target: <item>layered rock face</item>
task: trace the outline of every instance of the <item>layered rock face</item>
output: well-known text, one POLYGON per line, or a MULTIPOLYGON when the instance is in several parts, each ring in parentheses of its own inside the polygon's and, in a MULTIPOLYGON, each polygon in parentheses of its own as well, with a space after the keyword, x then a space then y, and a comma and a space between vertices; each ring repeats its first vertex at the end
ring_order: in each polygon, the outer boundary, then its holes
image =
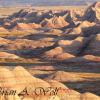
POLYGON ((64 27, 69 25, 70 24, 66 22, 63 17, 54 17, 50 19, 46 19, 42 21, 44 22, 41 22, 41 24, 43 27, 54 28, 59 28, 64 27))
POLYGON ((36 28, 40 28, 41 26, 37 24, 34 23, 30 24, 21 23, 17 23, 15 27, 14 26, 13 30, 30 30, 36 28))
POLYGON ((27 55, 33 57, 39 56, 41 60, 41 58, 43 58, 47 60, 63 61, 76 58, 81 58, 78 56, 84 57, 85 55, 98 56, 99 56, 99 53, 100 49, 99 45, 100 39, 99 41, 100 34, 99 36, 100 30, 100 23, 99 23, 95 20, 99 20, 99 7, 100 3, 96 2, 88 8, 83 16, 81 15, 82 11, 70 10, 42 10, 42 11, 34 9, 23 9, 16 13, 3 20, 3 24, 1 26, 1 31, 9 31, 8 35, 6 38, 5 36, 1 39, 0 40, 2 43, 0 46, 1 50, 5 52, 12 53, 19 56, 25 56, 27 55), (90 22, 91 18, 95 18, 92 21, 91 20, 90 22), (21 33, 19 32, 24 32, 26 31, 26 33, 21 33), (75 16, 71 13, 74 12, 75 16), (90 14, 93 12, 92 17, 90 14), (32 30, 30 32, 26 30, 32 30), (16 35, 14 37, 15 31, 16 35), (11 38, 10 35, 13 35, 11 38), (13 29, 13 34, 12 32, 13 29))
MULTIPOLYGON (((96 2, 85 10, 81 8, 78 11, 77 9, 71 10, 51 10, 27 9, 23 9, 18 12, 13 14, 8 17, 3 19, 0 28, 0 64, 8 67, 0 67, 0 87, 7 91, 11 92, 12 89, 17 91, 12 91, 16 95, 0 95, 0 100, 93 100, 100 100, 99 94, 100 94, 99 84, 100 80, 100 68, 99 70, 100 64, 100 2, 96 2), (24 66, 27 70, 23 68, 24 66), (72 89, 68 88, 71 87, 72 89)), ((12 93, 7 93, 10 94, 12 93)))
MULTIPOLYGON (((86 11, 80 9, 79 11, 78 9, 72 10, 61 10, 63 11, 57 10, 48 10, 50 11, 46 10, 38 10, 30 8, 28 9, 23 9, 16 13, 15 13, 7 18, 6 17, 3 21, 3 27, 1 27, 1 30, 5 31, 7 30, 3 28, 11 29, 13 28, 17 30, 24 29, 31 29, 44 27, 49 28, 58 28, 69 27, 73 27, 79 23, 83 20, 84 21, 86 20, 90 22, 97 22, 97 24, 100 20, 100 9, 99 5, 100 7, 100 2, 97 2, 95 3, 86 9, 86 11), (84 16, 83 14, 84 11, 84 16)), ((87 25, 86 26, 87 28, 87 25)))
MULTIPOLYGON (((73 90, 66 87, 66 86, 59 82, 51 80, 44 81, 40 79, 36 78, 29 73, 25 69, 20 66, 19 66, 15 68, 11 71, 10 70, 6 68, 2 68, 1 66, 0 71, 0 87, 1 87, 3 91, 4 88, 7 94, 8 92, 8 95, 0 95, 0 99, 3 100, 67 100, 65 99, 74 100, 90 100, 91 96, 93 99, 94 100, 99 100, 100 98, 100 97, 95 95, 91 93, 87 93, 81 94, 73 90), (36 92, 33 91, 37 89, 39 90, 40 87, 45 90, 51 87, 51 89, 46 92, 45 95, 41 91, 41 95, 39 91, 34 91, 36 92), (11 89, 12 91, 16 90, 15 94, 14 95, 14 91, 12 95, 10 93, 11 89), (54 93, 54 91, 56 92, 56 94, 52 94, 54 93), (28 90, 24 90, 26 88, 28 90), (58 90, 55 91, 56 90, 54 89, 58 89, 58 90), (23 89, 24 91, 23 93, 23 89)), ((3 93, 5 93, 4 91, 3 93)))
POLYGON ((0 52, 0 58, 6 58, 10 59, 9 58, 13 59, 17 59, 20 58, 16 55, 4 52, 0 52))
POLYGON ((89 21, 100 21, 100 2, 97 2, 92 5, 86 10, 84 18, 89 21))

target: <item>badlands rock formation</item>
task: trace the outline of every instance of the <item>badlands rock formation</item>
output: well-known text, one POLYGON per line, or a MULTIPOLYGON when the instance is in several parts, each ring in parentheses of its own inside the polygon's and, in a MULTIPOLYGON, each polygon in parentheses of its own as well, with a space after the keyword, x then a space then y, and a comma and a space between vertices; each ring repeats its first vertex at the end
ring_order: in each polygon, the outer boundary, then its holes
POLYGON ((85 15, 81 16, 82 10, 77 10, 79 11, 73 10, 41 10, 33 9, 31 8, 27 9, 23 9, 3 19, 3 21, 1 25, 1 30, 5 30, 9 31, 9 35, 3 36, 2 37, 4 38, 0 39, 2 43, 1 45, 0 43, 0 50, 5 51, 16 54, 16 55, 25 57, 27 55, 30 57, 37 57, 38 54, 39 60, 49 60, 60 61, 65 61, 68 59, 79 58, 81 55, 81 58, 86 55, 100 56, 99 55, 100 48, 99 45, 99 41, 100 43, 99 37, 100 29, 100 25, 99 21, 95 21, 100 19, 98 17, 99 15, 99 2, 96 2, 88 8, 87 8, 86 12, 84 11, 85 15), (90 21, 91 17, 93 18, 94 16, 95 20, 90 21), (22 34, 19 32, 24 32, 22 31, 27 32, 22 34), (90 15, 93 11, 93 15, 91 16, 90 15), (75 15, 71 13, 74 11, 75 15), (36 32, 33 32, 35 28, 36 32), (26 30, 32 30, 29 32, 26 30), (76 18, 77 20, 74 19, 76 18))
POLYGON ((55 28, 61 28, 69 25, 70 24, 66 22, 63 17, 55 17, 57 16, 54 17, 50 19, 44 19, 43 22, 41 22, 42 27, 55 28))
POLYGON ((7 59, 18 59, 19 57, 17 55, 8 53, 6 52, 0 52, 0 58, 7 59))
POLYGON ((15 27, 14 26, 13 30, 30 30, 34 28, 40 28, 41 26, 37 24, 34 23, 30 24, 21 23, 17 23, 15 27))
POLYGON ((0 27, 0 31, 3 32, 7 32, 7 29, 3 28, 5 27, 0 27))
POLYGON ((62 71, 59 71, 55 72, 48 76, 47 79, 56 80, 61 82, 74 81, 74 82, 78 80, 79 81, 83 80, 84 79, 79 77, 79 76, 72 73, 70 74, 66 72, 62 71), (71 80, 70 81, 70 79, 71 79, 71 80))
POLYGON ((100 21, 100 2, 97 2, 95 3, 89 7, 88 8, 86 11, 84 16, 85 20, 92 21, 90 22, 96 21, 100 21))
POLYGON ((15 68, 12 71, 6 68, 2 68, 1 66, 0 71, 0 87, 6 91, 9 93, 7 94, 9 94, 11 90, 16 90, 15 95, 1 95, 0 98, 2 100, 67 100, 65 99, 72 100, 90 100, 91 96, 93 99, 94 100, 99 100, 100 98, 100 97, 95 95, 91 93, 87 93, 81 94, 73 90, 68 88, 64 85, 56 81, 50 80, 47 81, 47 82, 40 79, 36 78, 29 73, 23 68, 19 66, 15 68), (34 92, 33 90, 35 89, 39 89, 37 88, 41 87, 45 90, 50 87, 51 87, 50 91, 49 91, 44 95, 42 92, 41 96, 39 91, 35 93, 34 92), (51 94, 50 96, 50 93, 54 93, 55 89, 56 88, 59 90, 55 92, 58 94, 51 94), (26 92, 24 91, 23 93, 23 89, 24 89, 27 88, 26 92), (38 95, 35 94, 37 93, 38 95), (28 96, 27 94, 28 92, 28 96))
POLYGON ((100 95, 99 82, 100 84, 100 74, 99 76, 100 70, 100 30, 100 2, 96 2, 85 10, 86 9, 79 8, 79 10, 75 9, 70 9, 66 10, 67 8, 63 10, 59 9, 60 10, 42 10, 30 8, 28 9, 23 9, 5 18, 4 17, 0 26, 0 64, 4 65, 0 69, 0 87, 6 90, 17 90, 16 95, 0 95, 0 100, 93 100, 100 100, 100 97, 96 95, 100 95), (35 91, 35 89, 38 89, 42 87, 42 93, 40 96, 39 90, 35 91), (54 95, 55 88, 59 88, 59 91, 57 91, 57 95, 54 95), (23 95, 22 91, 27 88, 27 93, 23 95), (27 70, 23 68, 24 66, 27 70), (71 87, 72 89, 68 88, 71 87))

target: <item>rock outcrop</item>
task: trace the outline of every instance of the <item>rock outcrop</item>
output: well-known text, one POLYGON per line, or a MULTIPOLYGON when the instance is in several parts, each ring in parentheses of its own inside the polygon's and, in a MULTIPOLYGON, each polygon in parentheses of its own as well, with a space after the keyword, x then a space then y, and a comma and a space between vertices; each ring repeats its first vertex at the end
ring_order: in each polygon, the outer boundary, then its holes
POLYGON ((0 58, 7 59, 18 59, 19 57, 17 55, 5 52, 0 52, 0 58))
POLYGON ((99 100, 100 98, 100 97, 93 94, 89 93, 80 94, 80 93, 66 87, 66 86, 59 82, 51 80, 47 80, 47 82, 40 79, 36 78, 29 73, 23 68, 20 66, 16 67, 13 71, 11 71, 6 68, 2 68, 1 66, 0 71, 0 87, 4 89, 5 88, 11 90, 11 89, 15 89, 18 91, 14 93, 16 94, 14 95, 1 95, 0 98, 2 100, 63 100, 61 99, 66 100, 66 99, 73 100, 90 100, 91 96, 93 99, 94 100, 99 100), (51 90, 45 93, 47 93, 49 94, 43 94, 39 95, 39 91, 36 93, 38 93, 38 97, 35 93, 34 95, 34 89, 41 87, 45 89, 43 90, 50 88, 51 86, 51 90), (26 90, 28 94, 27 96, 27 94, 23 94, 23 92, 22 92, 24 88, 27 88, 27 90, 26 90), (52 94, 50 95, 49 93, 54 93, 54 91, 57 93, 56 95, 52 94), (57 90, 55 91, 55 89, 59 89, 57 90))
POLYGON ((14 30, 31 30, 35 28, 40 28, 41 26, 37 24, 33 23, 31 24, 21 23, 17 23, 13 29, 14 30))
POLYGON ((83 78, 79 77, 79 76, 72 73, 68 73, 63 71, 58 71, 56 72, 55 72, 47 77, 45 78, 48 79, 55 80, 61 82, 73 82, 74 80, 74 82, 78 80, 78 81, 81 80, 79 81, 84 80, 83 78))
POLYGON ((57 16, 54 17, 50 19, 46 19, 41 22, 42 27, 55 28, 59 28, 64 27, 69 25, 70 24, 63 19, 65 18, 58 16, 60 17, 55 17, 57 16))
POLYGON ((100 2, 97 2, 95 3, 89 7, 88 8, 85 13, 84 18, 84 19, 92 22, 95 21, 100 21, 100 2))

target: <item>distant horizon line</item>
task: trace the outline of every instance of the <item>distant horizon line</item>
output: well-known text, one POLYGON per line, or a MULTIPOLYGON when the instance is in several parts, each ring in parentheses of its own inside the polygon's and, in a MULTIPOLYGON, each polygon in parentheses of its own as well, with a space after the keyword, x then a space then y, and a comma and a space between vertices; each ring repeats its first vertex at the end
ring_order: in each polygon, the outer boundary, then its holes
POLYGON ((64 6, 62 7, 67 6, 67 7, 74 6, 87 6, 92 4, 91 2, 90 4, 78 5, 10 5, 6 6, 0 5, 0 8, 6 7, 4 8, 13 7, 50 7, 48 6, 52 7, 55 6, 53 7, 58 6, 64 6))
POLYGON ((87 0, 87 2, 52 2, 53 3, 45 2, 42 3, 42 2, 37 3, 39 2, 29 3, 24 3, 26 2, 22 3, 12 3, 14 2, 10 3, 2 3, 1 2, 0 7, 7 7, 20 6, 24 6, 22 7, 27 6, 86 6, 91 5, 91 4, 96 2, 97 1, 93 2, 88 2, 89 1, 87 0))

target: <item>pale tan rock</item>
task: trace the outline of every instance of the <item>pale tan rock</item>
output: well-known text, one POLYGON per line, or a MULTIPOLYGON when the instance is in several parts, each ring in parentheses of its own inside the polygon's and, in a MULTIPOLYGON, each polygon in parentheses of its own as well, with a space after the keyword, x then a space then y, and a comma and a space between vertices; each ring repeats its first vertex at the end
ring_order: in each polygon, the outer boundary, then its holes
POLYGON ((29 23, 17 23, 17 25, 12 29, 15 30, 31 30, 35 28, 40 28, 41 26, 37 24, 34 23, 30 24, 32 23, 27 24, 29 23))
POLYGON ((95 36, 94 37, 89 44, 88 48, 85 50, 84 54, 92 55, 99 56, 100 50, 100 44, 99 46, 100 42, 100 34, 98 34, 95 36))
POLYGON ((36 100, 34 98, 30 97, 24 97, 23 100, 36 100))
POLYGON ((5 100, 21 100, 19 96, 18 95, 12 96, 14 95, 10 96, 11 95, 7 96, 6 95, 5 100))
POLYGON ((70 24, 66 22, 63 17, 59 16, 59 17, 54 16, 56 17, 54 17, 50 19, 46 19, 41 22, 41 24, 43 27, 54 28, 60 28, 68 25, 70 24))
POLYGON ((71 45, 73 41, 69 40, 62 40, 58 41, 58 43, 60 46, 64 46, 71 45))
POLYGON ((18 59, 20 57, 18 56, 17 55, 5 52, 0 52, 0 58, 7 58, 14 59, 18 59))
POLYGON ((99 20, 100 22, 100 2, 95 2, 95 3, 88 7, 88 8, 85 13, 84 17, 85 19, 90 21, 94 21, 98 23, 99 20))
POLYGON ((0 86, 6 88, 14 88, 15 84, 16 86, 16 81, 14 75, 13 74, 9 69, 5 68, 0 68, 0 86))
POLYGON ((57 47, 53 49, 46 52, 45 52, 44 56, 46 56, 48 58, 53 58, 54 56, 58 56, 57 55, 62 53, 63 51, 64 50, 60 47, 57 47))
POLYGON ((82 34, 82 32, 96 25, 95 24, 94 22, 84 21, 82 22, 81 23, 78 27, 77 27, 73 29, 73 33, 70 34, 82 34))
POLYGON ((60 100, 60 98, 59 97, 55 95, 56 96, 38 96, 33 99, 35 100, 60 100))
POLYGON ((100 100, 100 97, 88 92, 81 95, 81 100, 100 100))
POLYGON ((75 75, 75 74, 70 72, 70 73, 63 71, 57 71, 47 77, 46 79, 55 80, 61 82, 71 82, 80 81, 84 79, 79 76, 80 75, 75 75))
POLYGON ((1 26, 0 27, 0 32, 7 32, 9 31, 5 28, 1 26))
POLYGON ((85 46, 85 45, 88 40, 88 38, 82 37, 78 36, 80 37, 78 37, 75 39, 70 41, 72 42, 67 45, 62 47, 64 51, 64 52, 74 55, 78 54, 83 46, 85 46))
POLYGON ((61 61, 62 60, 70 59, 76 57, 74 55, 67 53, 63 53, 58 55, 57 54, 56 59, 61 61))
POLYGON ((26 88, 29 94, 33 94, 34 89, 39 88, 37 87, 41 87, 46 88, 50 86, 49 83, 46 82, 40 79, 36 78, 33 76, 28 72, 27 73, 27 69, 26 71, 23 67, 19 66, 17 67, 13 70, 13 72, 16 78, 17 82, 16 81, 17 86, 20 86, 19 88, 21 89, 19 90, 24 90, 26 88))

